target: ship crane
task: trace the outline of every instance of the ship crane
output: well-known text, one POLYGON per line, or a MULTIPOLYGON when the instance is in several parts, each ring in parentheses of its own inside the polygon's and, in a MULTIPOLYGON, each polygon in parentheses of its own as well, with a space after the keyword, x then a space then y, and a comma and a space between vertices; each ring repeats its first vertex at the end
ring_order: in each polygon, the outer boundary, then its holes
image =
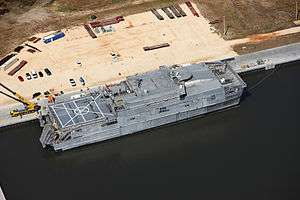
POLYGON ((2 91, 0 91, 0 93, 10 98, 23 104, 26 107, 23 109, 16 109, 12 111, 10 111, 10 115, 13 117, 16 117, 28 114, 33 113, 39 110, 41 108, 37 104, 30 101, 14 91, 10 89, 1 83, 0 84, 1 88, 2 87, 11 93, 12 95, 6 93, 2 91))

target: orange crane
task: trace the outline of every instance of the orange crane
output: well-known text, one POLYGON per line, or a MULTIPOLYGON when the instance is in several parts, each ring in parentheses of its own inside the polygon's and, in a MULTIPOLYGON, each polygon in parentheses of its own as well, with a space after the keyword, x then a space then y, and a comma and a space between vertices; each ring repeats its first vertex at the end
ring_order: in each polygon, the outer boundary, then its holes
POLYGON ((12 111, 10 111, 10 115, 13 117, 21 116, 24 115, 36 112, 37 111, 40 109, 40 106, 35 103, 32 102, 22 96, 14 91, 10 89, 1 83, 0 84, 1 88, 2 87, 14 95, 15 96, 13 96, 2 91, 0 91, 0 93, 23 104, 26 107, 23 109, 16 109, 12 111))

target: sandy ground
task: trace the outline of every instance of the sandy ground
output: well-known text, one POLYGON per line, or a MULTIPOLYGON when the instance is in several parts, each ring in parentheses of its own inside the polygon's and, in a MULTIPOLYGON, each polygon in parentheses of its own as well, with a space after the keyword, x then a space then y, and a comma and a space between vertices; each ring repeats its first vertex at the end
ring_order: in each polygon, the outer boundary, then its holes
MULTIPOLYGON (((231 47, 231 43, 226 42, 218 35, 211 30, 207 20, 203 17, 194 17, 185 4, 180 5, 184 9, 188 16, 183 18, 169 19, 166 16, 161 10, 159 11, 166 19, 160 22, 151 12, 137 14, 125 17, 125 22, 114 25, 116 32, 103 34, 96 39, 92 39, 81 25, 64 31, 66 35, 64 38, 49 44, 45 44, 41 42, 33 45, 42 50, 42 52, 32 54, 24 50, 18 55, 19 59, 28 61, 27 65, 12 77, 7 75, 7 72, 0 72, 0 80, 14 90, 19 92, 27 97, 31 97, 34 92, 42 92, 52 89, 66 92, 72 90, 78 90, 98 84, 103 84, 107 82, 113 82, 134 74, 156 69, 161 65, 177 64, 219 59, 236 55, 231 47), (32 70, 41 71, 47 66, 53 73, 53 75, 28 81, 20 82, 16 77, 20 75, 24 77, 26 72, 30 72, 32 70), (158 44, 168 42, 171 46, 166 48, 145 52, 142 47, 158 44), (114 62, 111 55, 112 52, 120 54, 119 62, 114 62), (80 76, 84 77, 87 83, 85 87, 81 86, 78 80, 80 76), (69 78, 74 78, 78 84, 75 88, 70 85, 69 78), (77 61, 81 62, 82 66, 77 65, 77 61)), ((0 104, 3 105, 11 101, 6 97, 0 95, 0 104)), ((50 33, 44 33, 37 36, 44 36, 50 33)))
MULTIPOLYGON (((201 14, 199 18, 194 16, 185 4, 181 4, 182 9, 187 13, 187 17, 173 19, 169 19, 163 11, 159 10, 160 14, 166 19, 160 22, 150 11, 125 17, 125 21, 118 24, 113 25, 115 32, 98 35, 98 39, 92 39, 82 25, 78 26, 62 31, 67 35, 61 39, 45 45, 42 41, 35 44, 27 42, 43 51, 32 54, 24 50, 18 54, 18 59, 28 61, 28 64, 13 76, 6 75, 17 63, 5 72, 0 70, 0 78, 1 82, 30 99, 33 93, 49 91, 53 90, 57 92, 62 91, 67 92, 75 90, 85 89, 92 86, 108 83, 117 82, 128 76, 156 69, 162 65, 193 63, 202 61, 215 60, 231 57, 237 55, 232 47, 238 45, 243 49, 243 44, 258 43, 263 41, 270 40, 275 37, 291 34, 299 33, 300 27, 292 28, 265 34, 261 34, 250 36, 246 38, 234 40, 225 40, 219 35, 214 30, 205 18, 201 14), (37 79, 21 82, 16 78, 21 75, 25 80, 25 73, 34 71, 43 71, 47 66, 52 72, 52 76, 45 76, 37 79), (145 52, 142 47, 160 44, 165 42, 169 43, 170 47, 145 52), (76 80, 77 86, 73 88, 69 82, 70 77, 76 80), (111 53, 115 53, 121 55, 117 61, 113 60, 111 53), (82 76, 86 81, 86 85, 82 86, 78 80, 82 76), (83 66, 76 64, 79 60, 83 66)), ((0 97, 0 107, 5 106, 13 101, 2 95, 0 97)), ((50 33, 42 33, 35 36, 42 37, 50 33)), ((195 4, 194 8, 200 13, 195 4)))

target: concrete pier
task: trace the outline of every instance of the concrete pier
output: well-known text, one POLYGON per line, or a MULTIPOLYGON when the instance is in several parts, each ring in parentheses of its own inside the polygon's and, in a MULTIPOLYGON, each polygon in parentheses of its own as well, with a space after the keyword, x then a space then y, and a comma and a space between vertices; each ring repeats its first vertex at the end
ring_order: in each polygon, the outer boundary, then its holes
POLYGON ((280 47, 256 52, 235 57, 235 59, 229 62, 237 73, 241 73, 256 70, 265 69, 267 70, 275 68, 276 65, 278 65, 286 63, 295 61, 300 60, 300 43, 295 43, 293 44, 292 44, 280 47))
POLYGON ((1 188, 1 185, 0 187, 0 200, 6 200, 5 197, 1 188))
MULTIPOLYGON (((255 70, 265 70, 274 69, 278 65, 299 60, 300 60, 300 43, 296 43, 284 46, 270 49, 248 54, 242 55, 232 58, 227 61, 237 73, 244 73, 255 70)), ((13 105, 0 108, 0 128, 6 126, 37 119, 37 114, 35 113, 27 115, 20 117, 11 117, 9 114, 10 111, 17 108, 20 108, 20 104, 13 105)), ((74 92, 64 95, 73 95, 80 92, 76 91, 78 92, 74 92)))
POLYGON ((29 121, 36 119, 37 119, 37 113, 34 113, 22 116, 23 117, 11 117, 10 115, 10 111, 19 108, 23 107, 22 106, 21 104, 14 104, 12 105, 0 108, 0 128, 3 127, 7 126, 24 122, 29 121))

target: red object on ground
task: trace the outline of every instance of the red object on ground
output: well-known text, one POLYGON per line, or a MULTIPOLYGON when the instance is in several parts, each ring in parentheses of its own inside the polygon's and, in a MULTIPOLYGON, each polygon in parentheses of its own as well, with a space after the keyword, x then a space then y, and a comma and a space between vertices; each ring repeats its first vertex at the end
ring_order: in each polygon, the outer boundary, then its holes
POLYGON ((94 28, 104 26, 115 24, 120 23, 118 22, 124 21, 124 17, 122 16, 118 16, 114 18, 113 18, 100 21, 91 22, 90 24, 92 28, 94 28))
POLYGON ((122 21, 124 21, 124 17, 122 16, 118 16, 114 18, 119 22, 122 21))
POLYGON ((186 3, 186 4, 191 11, 194 16, 199 17, 199 15, 194 8, 191 2, 189 1, 187 2, 186 3))
POLYGON ((22 76, 18 76, 19 81, 23 82, 24 80, 22 76))
POLYGON ((17 72, 23 67, 27 64, 27 61, 23 60, 18 64, 20 65, 18 65, 12 70, 7 74, 11 76, 12 76, 17 72))

